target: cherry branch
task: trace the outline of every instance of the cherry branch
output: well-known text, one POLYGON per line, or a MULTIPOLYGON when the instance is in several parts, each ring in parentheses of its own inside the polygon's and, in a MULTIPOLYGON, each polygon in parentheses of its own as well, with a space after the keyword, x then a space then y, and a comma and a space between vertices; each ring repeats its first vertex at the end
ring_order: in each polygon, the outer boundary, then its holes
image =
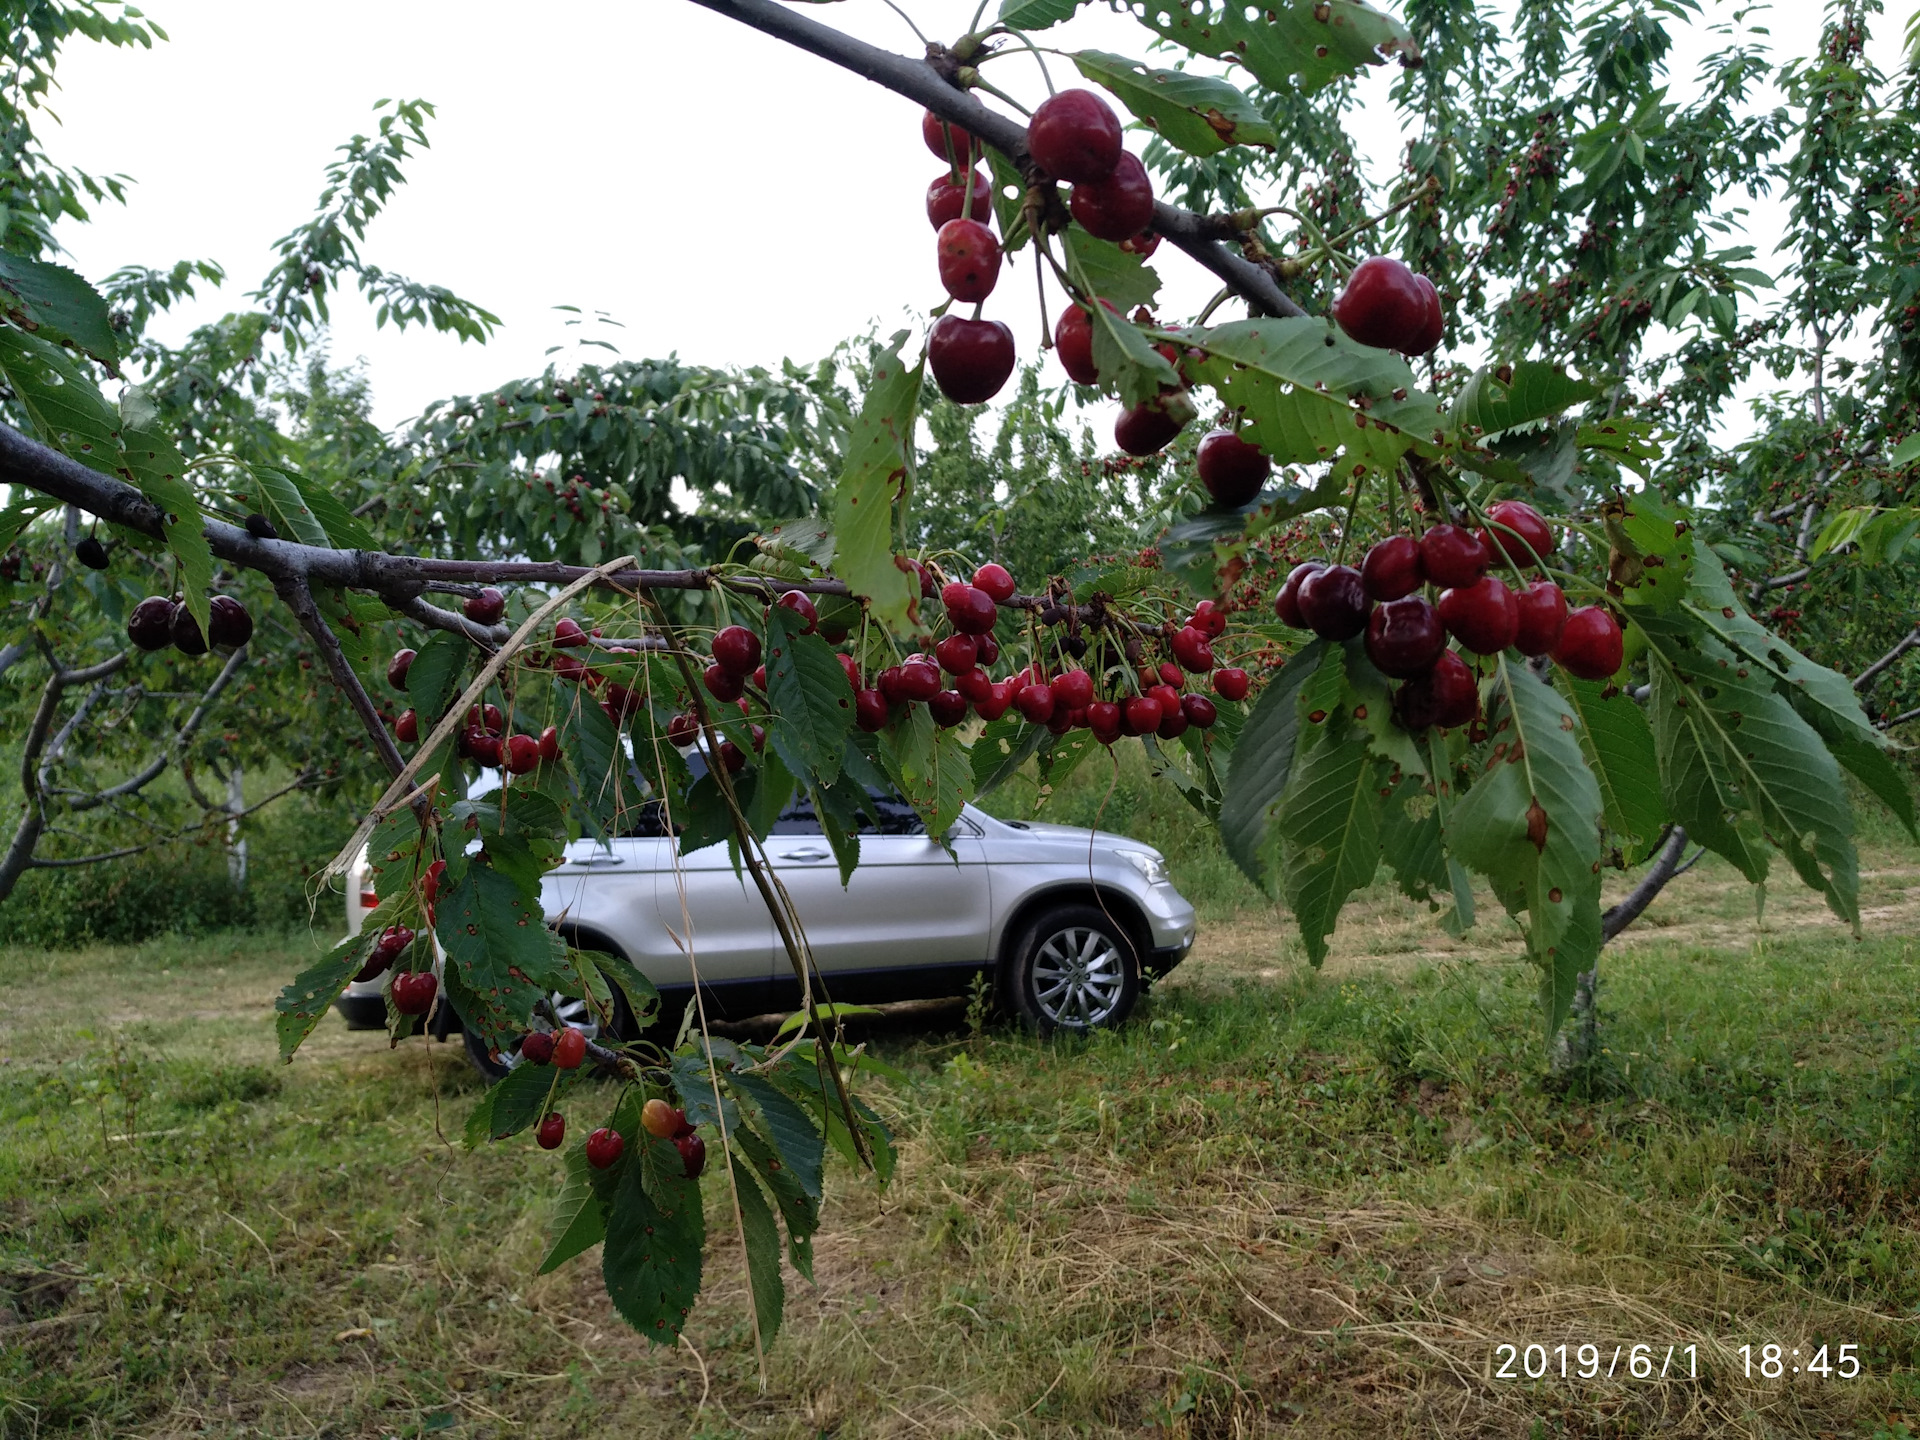
POLYGON ((1864 695, 1880 675, 1909 651, 1920 646, 1920 626, 1916 626, 1879 659, 1864 669, 1853 683, 1853 689, 1864 695))
MULTIPOLYGON (((949 52, 930 45, 928 59, 916 59, 876 47, 768 0, 692 0, 700 5, 837 65, 928 108, 944 120, 960 126, 1006 156, 1032 184, 1051 183, 1026 152, 1024 125, 987 108, 953 81, 961 66, 949 52)), ((1272 273, 1235 253, 1223 242, 1239 232, 1233 217, 1202 215, 1156 200, 1153 229, 1216 276, 1261 315, 1298 316, 1307 313, 1283 292, 1272 273)))

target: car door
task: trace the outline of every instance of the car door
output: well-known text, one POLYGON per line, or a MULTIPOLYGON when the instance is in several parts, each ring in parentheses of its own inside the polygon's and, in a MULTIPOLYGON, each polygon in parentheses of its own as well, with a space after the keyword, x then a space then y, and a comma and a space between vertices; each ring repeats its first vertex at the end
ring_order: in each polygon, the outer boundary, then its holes
POLYGON ((965 976, 986 962, 991 916, 988 870, 980 832, 963 815, 948 835, 951 853, 927 833, 916 811, 896 798, 875 795, 871 801, 878 823, 862 824, 859 863, 844 889, 833 853, 809 804, 802 800, 783 814, 766 844, 776 872, 792 897, 816 960, 836 999, 893 998, 964 990, 965 976))
POLYGON ((736 873, 723 842, 679 855, 677 868, 668 852, 655 876, 655 903, 661 925, 673 935, 691 944, 691 960, 675 946, 679 977, 668 984, 690 985, 696 968, 703 986, 713 986, 722 996, 726 1012, 736 1017, 764 1010, 766 982, 771 978, 776 942, 775 929, 761 894, 744 870, 736 873))

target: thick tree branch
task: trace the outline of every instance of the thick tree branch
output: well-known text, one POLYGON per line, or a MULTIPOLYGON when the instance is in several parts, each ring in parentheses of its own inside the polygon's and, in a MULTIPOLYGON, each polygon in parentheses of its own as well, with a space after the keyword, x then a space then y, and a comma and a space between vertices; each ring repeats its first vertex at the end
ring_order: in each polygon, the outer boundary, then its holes
POLYGON ((1669 833, 1666 842, 1646 872, 1628 895, 1605 912, 1602 919, 1603 943, 1611 941, 1638 919, 1681 868, 1680 862, 1687 843, 1685 828, 1674 826, 1669 833))
POLYGON ((398 776, 407 766, 383 718, 345 656, 338 638, 321 614, 308 586, 298 576, 288 575, 275 579, 276 591, 319 650, 336 685, 347 697, 371 739, 380 758, 391 774, 398 776))
POLYGON ((1920 646, 1920 626, 1916 626, 1879 659, 1864 669, 1853 682, 1853 689, 1864 695, 1878 677, 1910 650, 1920 646))

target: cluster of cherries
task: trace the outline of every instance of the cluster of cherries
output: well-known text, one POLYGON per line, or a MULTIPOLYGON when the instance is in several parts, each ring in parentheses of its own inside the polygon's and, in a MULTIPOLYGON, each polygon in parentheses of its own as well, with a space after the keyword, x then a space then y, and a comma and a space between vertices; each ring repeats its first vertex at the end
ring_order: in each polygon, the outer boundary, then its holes
POLYGON ((232 650, 247 643, 253 635, 254 622, 242 602, 232 596, 216 595, 209 600, 209 626, 205 635, 189 608, 177 597, 151 596, 140 601, 128 615, 125 630, 130 641, 142 651, 155 652, 171 646, 192 657, 206 654, 211 646, 232 650))
MULTIPOLYGON (((403 972, 395 977, 391 989, 394 1008, 401 1014, 424 1015, 430 1010, 437 992, 437 978, 431 970, 415 972, 403 972)), ((416 939, 416 933, 407 925, 394 925, 384 930, 375 942, 362 968, 354 977, 357 983, 372 980, 390 968, 416 939)))
MULTIPOLYGON (((1149 254, 1159 241, 1151 229, 1155 202, 1151 182, 1140 160, 1123 148, 1121 123, 1111 108, 1091 91, 1076 88, 1052 96, 1035 110, 1027 127, 1026 144, 1029 157, 1052 178, 1072 184, 1067 209, 1086 231, 1137 253, 1149 254)), ((921 128, 927 147, 950 167, 929 186, 926 199, 927 216, 938 232, 937 261, 942 285, 955 302, 984 303, 996 285, 1002 260, 1000 244, 986 222, 991 218, 992 185, 975 164, 983 152, 977 138, 927 111, 921 128)), ((996 395, 1013 371, 1016 355, 1012 331, 1002 322, 947 314, 935 322, 928 339, 928 363, 941 392, 958 404, 980 403, 996 395)), ((1069 310, 1086 329, 1084 311, 1069 310)), ((1084 340, 1091 369, 1090 330, 1084 340)))
MULTIPOLYGON (((651 1136, 672 1141, 682 1158, 684 1173, 688 1179, 697 1179, 704 1169, 706 1149, 703 1139, 697 1135, 682 1110, 654 1097, 642 1106, 641 1125, 651 1136)), ((624 1152, 626 1139, 616 1130, 602 1126, 590 1133, 586 1145, 586 1157, 595 1169, 605 1170, 617 1163, 624 1152)), ((554 1111, 544 1116, 536 1132, 537 1143, 544 1149, 557 1149, 565 1140, 565 1118, 560 1112, 554 1111)), ((547 1038, 546 1032, 533 1032, 526 1039, 547 1038)), ((555 1045, 554 1063, 559 1064, 557 1041, 555 1045)), ((527 1042, 523 1040, 522 1053, 527 1054, 527 1042)), ((568 1030, 560 1033, 578 1035, 577 1031, 568 1030)))
POLYGON ((1517 572, 1543 564, 1556 545, 1551 528, 1534 508, 1521 501, 1501 501, 1488 508, 1489 526, 1476 532, 1447 522, 1431 526, 1419 537, 1394 535, 1370 547, 1359 568, 1310 560, 1293 568, 1274 600, 1275 612, 1286 625, 1338 642, 1363 635, 1367 656, 1384 675, 1403 681, 1394 698, 1395 714, 1406 729, 1448 728, 1471 722, 1478 710, 1477 684, 1471 668, 1448 643, 1449 635, 1474 655, 1495 655, 1511 647, 1530 657, 1548 655, 1571 673, 1586 680, 1608 679, 1623 661, 1623 637, 1617 622, 1603 606, 1570 610, 1561 587, 1545 577, 1514 588, 1488 572, 1499 556, 1517 572), (1415 592, 1425 584, 1441 590, 1436 603, 1415 592))
MULTIPOLYGON (((511 774, 525 774, 559 758, 558 727, 548 725, 538 736, 506 733, 504 714, 498 706, 490 703, 470 707, 456 745, 459 755, 511 774)), ((388 684, 404 693, 415 651, 406 647, 392 656, 387 669, 388 684)), ((392 724, 397 740, 411 745, 419 740, 420 721, 416 711, 412 707, 400 713, 392 724)))

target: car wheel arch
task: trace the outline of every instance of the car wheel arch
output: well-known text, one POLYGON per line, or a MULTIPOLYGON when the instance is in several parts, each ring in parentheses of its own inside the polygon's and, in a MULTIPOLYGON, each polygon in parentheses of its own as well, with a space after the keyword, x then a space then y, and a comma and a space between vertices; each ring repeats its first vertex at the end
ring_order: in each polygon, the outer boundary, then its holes
POLYGON ((1004 992, 1010 968, 1031 930, 1051 911, 1068 905, 1086 905, 1106 911, 1124 928, 1133 947, 1136 968, 1144 969, 1150 950, 1148 921, 1132 898, 1111 887, 1098 887, 1086 882, 1069 882, 1045 888, 1023 899, 1002 928, 992 966, 995 985, 1004 992))

